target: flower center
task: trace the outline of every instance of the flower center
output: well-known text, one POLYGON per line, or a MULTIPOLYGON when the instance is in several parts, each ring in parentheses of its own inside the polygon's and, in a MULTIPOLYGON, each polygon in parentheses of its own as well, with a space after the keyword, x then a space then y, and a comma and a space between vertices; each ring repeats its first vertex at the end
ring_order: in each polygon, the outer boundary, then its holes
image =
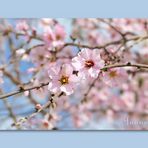
POLYGON ((52 36, 49 34, 48 33, 47 39, 50 41, 52 41, 52 36))
POLYGON ((58 81, 60 81, 62 85, 68 84, 69 82, 69 77, 65 76, 62 76, 60 80, 58 81))
POLYGON ((116 71, 111 71, 109 74, 110 77, 113 78, 117 76, 117 75, 116 71))
POLYGON ((39 55, 38 59, 39 57, 39 61, 40 59, 41 61, 45 58, 44 57, 43 55, 39 55))
POLYGON ((63 38, 58 34, 57 33, 56 38, 57 40, 61 40, 63 38))
POLYGON ((94 66, 94 62, 91 60, 87 60, 89 61, 85 61, 85 67, 90 68, 94 66))

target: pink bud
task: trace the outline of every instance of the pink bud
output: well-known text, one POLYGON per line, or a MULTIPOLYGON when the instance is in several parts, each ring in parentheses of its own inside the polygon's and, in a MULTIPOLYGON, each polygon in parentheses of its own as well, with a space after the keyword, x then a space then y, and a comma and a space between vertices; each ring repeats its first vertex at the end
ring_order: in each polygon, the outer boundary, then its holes
POLYGON ((49 124, 50 123, 46 120, 43 121, 43 126, 46 128, 48 128, 49 124))
POLYGON ((41 104, 36 104, 35 108, 38 110, 40 110, 42 108, 41 104))
POLYGON ((24 94, 26 97, 29 96, 29 91, 25 91, 24 94))

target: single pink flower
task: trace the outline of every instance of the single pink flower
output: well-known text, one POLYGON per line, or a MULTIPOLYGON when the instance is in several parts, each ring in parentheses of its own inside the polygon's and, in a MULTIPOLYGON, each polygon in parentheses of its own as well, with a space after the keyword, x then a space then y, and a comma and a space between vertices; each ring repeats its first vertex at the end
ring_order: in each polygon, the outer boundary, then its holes
POLYGON ((55 26, 55 32, 54 30, 55 34, 56 40, 59 40, 64 41, 64 40, 66 36, 65 30, 64 27, 58 24, 55 26))
POLYGON ((73 69, 72 65, 68 64, 65 64, 61 67, 56 65, 56 66, 51 67, 49 71, 48 71, 50 79, 51 77, 51 82, 49 84, 48 89, 54 93, 60 92, 64 92, 67 95, 71 95, 74 91, 76 85, 78 81, 78 77, 77 76, 73 74, 73 69))
POLYGON ((18 22, 16 26, 16 31, 25 32, 29 29, 29 26, 25 20, 18 22))
POLYGON ((45 29, 45 31, 43 37, 44 40, 49 50, 52 50, 53 48, 57 48, 62 46, 64 43, 64 42, 66 35, 64 27, 58 24, 53 28, 49 27, 45 29))
POLYGON ((126 80, 128 76, 126 70, 123 68, 115 68, 111 69, 107 70, 109 71, 103 72, 102 81, 103 79, 104 83, 110 86, 116 86, 124 82, 126 81, 124 80, 126 80))
POLYGON ((96 78, 97 78, 98 75, 100 71, 100 69, 104 67, 104 60, 101 59, 99 50, 97 49, 92 50, 90 49, 82 49, 82 50, 78 55, 78 56, 72 59, 72 64, 75 68, 78 72, 79 70, 79 75, 85 78, 89 77, 96 78))
POLYGON ((51 54, 49 50, 48 50, 44 47, 35 47, 37 48, 32 49, 30 53, 30 58, 32 61, 34 63, 39 66, 41 66, 48 63, 49 62, 51 58, 51 54))
POLYGON ((46 44, 46 45, 51 46, 52 46, 52 42, 55 40, 55 36, 53 30, 52 31, 51 27, 47 27, 47 29, 46 27, 43 35, 43 38, 46 44))

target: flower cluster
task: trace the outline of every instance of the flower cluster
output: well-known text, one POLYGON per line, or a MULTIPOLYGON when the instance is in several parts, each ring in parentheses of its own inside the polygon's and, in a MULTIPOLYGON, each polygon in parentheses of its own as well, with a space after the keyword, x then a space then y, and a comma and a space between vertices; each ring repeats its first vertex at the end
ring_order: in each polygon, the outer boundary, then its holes
MULTIPOLYGON (((57 65, 55 65, 50 68, 48 72, 51 81, 49 84, 48 89, 54 93, 60 92, 64 92, 67 95, 71 95, 76 87, 76 84, 80 83, 81 80, 87 80, 97 78, 101 70, 104 66, 104 60, 101 59, 99 50, 95 49, 94 50, 88 49, 83 49, 77 54, 79 55, 73 58, 71 63, 62 65, 63 66, 57 65)), ((104 78, 108 80, 104 82, 111 82, 115 83, 117 78, 117 82, 123 75, 121 71, 121 75, 118 70, 111 70, 105 73, 104 76, 104 78)))

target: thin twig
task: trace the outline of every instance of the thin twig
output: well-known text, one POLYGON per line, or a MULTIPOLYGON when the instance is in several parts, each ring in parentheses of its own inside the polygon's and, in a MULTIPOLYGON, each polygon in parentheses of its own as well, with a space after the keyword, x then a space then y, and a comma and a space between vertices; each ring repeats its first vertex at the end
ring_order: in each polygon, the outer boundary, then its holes
POLYGON ((5 95, 1 95, 0 98, 1 99, 2 99, 16 95, 26 91, 28 91, 41 88, 42 87, 46 86, 50 83, 48 81, 47 83, 43 83, 39 85, 30 87, 28 88, 23 88, 25 89, 22 88, 13 92, 11 92, 5 95))
MULTIPOLYGON (((92 46, 81 44, 71 42, 73 43, 65 43, 62 48, 69 46, 75 46, 81 48, 98 49, 105 48, 107 47, 107 46, 119 44, 125 42, 125 41, 122 37, 122 39, 115 41, 109 42, 103 45, 99 46, 92 46)), ((134 41, 139 40, 143 40, 148 39, 148 36, 139 36, 141 37, 137 36, 135 37, 133 37, 129 39, 126 39, 126 42, 134 41)))

